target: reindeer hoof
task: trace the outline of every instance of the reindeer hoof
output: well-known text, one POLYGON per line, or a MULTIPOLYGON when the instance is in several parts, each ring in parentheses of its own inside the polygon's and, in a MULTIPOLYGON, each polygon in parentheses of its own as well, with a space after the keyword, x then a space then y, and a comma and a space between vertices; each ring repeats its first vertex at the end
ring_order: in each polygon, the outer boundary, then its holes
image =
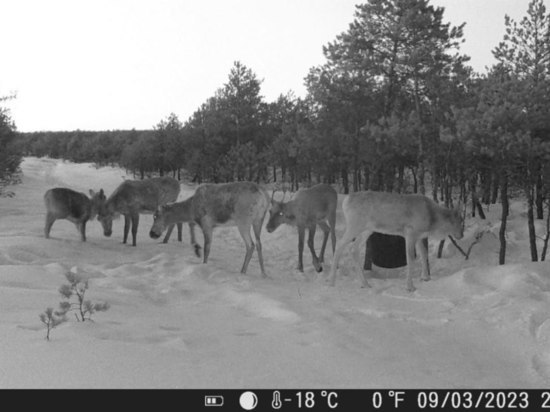
POLYGON ((198 245, 194 245, 194 251, 196 256, 200 258, 201 256, 201 247, 198 245))
POLYGON ((321 266, 320 266, 316 269, 317 273, 321 273, 323 271, 323 267, 321 266))

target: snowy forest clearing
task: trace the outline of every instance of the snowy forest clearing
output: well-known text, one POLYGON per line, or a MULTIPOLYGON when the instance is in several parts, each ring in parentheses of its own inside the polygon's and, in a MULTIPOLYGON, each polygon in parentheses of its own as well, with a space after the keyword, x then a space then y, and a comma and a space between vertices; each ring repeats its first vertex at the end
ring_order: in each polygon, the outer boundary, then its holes
MULTIPOLYGON (((316 274, 307 253, 303 275, 297 272, 297 233, 287 225, 270 234, 263 228, 262 239, 267 278, 262 280, 256 252, 246 275, 240 275, 243 244, 236 227, 215 228, 209 264, 203 265, 191 248, 187 231, 182 245, 173 238, 167 245, 148 237, 153 217, 142 214, 136 247, 121 244, 123 219, 114 222, 112 238, 105 238, 97 221, 87 223, 87 242, 83 243, 74 225, 67 221, 56 221, 49 240, 43 237, 45 210, 42 196, 47 189, 60 186, 84 192, 103 188, 108 196, 127 177, 122 170, 41 158, 26 158, 22 164, 23 182, 14 188, 15 198, 0 198, 0 387, 5 388, 409 388, 547 388, 550 383, 550 264, 530 262, 523 202, 514 200, 509 221, 507 265, 497 267, 498 239, 489 233, 473 249, 467 262, 450 243, 439 260, 435 258, 436 243, 430 244, 431 282, 419 282, 419 261, 414 264, 416 292, 405 291, 405 268, 378 271, 370 282, 372 289, 360 289, 360 274, 352 273, 351 252, 344 255, 336 287, 327 286, 325 278, 333 258, 329 247, 326 254, 324 272, 316 274), (87 298, 110 303, 109 311, 95 314, 92 321, 78 322, 72 317, 51 332, 51 341, 45 341, 45 327, 37 316, 49 306, 56 307, 61 298, 58 289, 65 280, 64 274, 74 266, 91 280, 87 298)), ((490 208, 487 221, 468 218, 462 246, 469 245, 480 228, 498 234, 499 206, 490 208)), ((337 212, 337 239, 344 233, 340 194, 337 212)), ((196 188, 183 185, 180 200, 190 196, 196 188)), ((316 246, 320 248, 322 233, 317 233, 316 246)))

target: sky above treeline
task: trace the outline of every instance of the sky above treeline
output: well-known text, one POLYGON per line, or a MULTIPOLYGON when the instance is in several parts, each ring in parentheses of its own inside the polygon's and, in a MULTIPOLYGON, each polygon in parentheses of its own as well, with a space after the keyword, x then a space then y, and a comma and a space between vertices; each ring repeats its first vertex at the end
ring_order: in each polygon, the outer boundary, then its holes
MULTIPOLYGON (((348 28, 353 19, 356 0, 215 0, 207 1, 155 0, 98 0, 91 2, 64 0, 3 0, 0 29, 3 62, 0 66, 0 96, 16 94, 16 98, 5 103, 19 131, 149 129, 174 112, 183 122, 225 83, 235 61, 240 61, 263 80, 261 92, 267 102, 292 90, 297 96, 305 96, 304 79, 310 68, 325 63, 322 47, 348 28)), ((529 0, 431 0, 432 5, 445 7, 444 20, 455 26, 465 22, 465 40, 460 52, 471 57, 470 66, 482 73, 495 62, 491 52, 503 38, 505 14, 519 21, 526 14, 529 0)))

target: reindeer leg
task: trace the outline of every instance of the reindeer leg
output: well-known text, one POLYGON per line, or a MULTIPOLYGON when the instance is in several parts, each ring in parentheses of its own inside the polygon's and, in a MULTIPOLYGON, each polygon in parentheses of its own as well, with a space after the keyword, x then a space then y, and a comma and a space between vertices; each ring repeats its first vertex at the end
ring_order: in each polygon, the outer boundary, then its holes
POLYGON ((372 267, 369 269, 365 270, 365 268, 361 267, 360 260, 360 248, 363 243, 364 239, 369 239, 372 233, 371 231, 367 231, 358 235, 353 242, 354 243, 353 248, 353 257, 354 265, 357 271, 361 273, 362 277, 361 281, 362 283, 361 287, 366 289, 366 287, 370 288, 372 286, 368 283, 368 279, 372 271, 372 267), (369 274, 369 276, 366 275, 369 274))
POLYGON ((335 286, 336 273, 338 266, 339 261, 344 250, 347 245, 355 239, 357 235, 356 228, 349 227, 344 234, 341 239, 337 242, 332 264, 330 274, 327 280, 331 286, 335 286))
POLYGON ((250 227, 249 223, 244 225, 238 225, 238 229, 245 243, 246 247, 246 251, 245 258, 241 271, 241 273, 245 274, 253 253, 255 245, 252 240, 250 233, 250 227))
POLYGON ((320 263, 324 263, 324 255, 330 231, 330 227, 323 221, 316 222, 320 227, 322 230, 324 235, 319 260, 320 263))
POLYGON ((178 241, 181 242, 182 242, 182 223, 177 223, 178 237, 178 241))
POLYGON ((207 263, 210 252, 212 238, 213 228, 211 225, 204 221, 201 223, 201 227, 203 231, 204 243, 204 250, 203 263, 207 263))
POLYGON ((123 243, 126 244, 130 227, 130 221, 131 223, 130 216, 128 215, 124 215, 124 224, 123 239, 123 243))
POLYGON ((169 225, 167 229, 167 232, 163 240, 163 242, 165 245, 168 241, 170 237, 175 225, 173 224, 171 225, 169 225))
POLYGON ((138 228, 139 222, 139 213, 137 213, 132 216, 132 246, 136 246, 136 241, 138 228))
POLYGON ((330 232, 331 240, 333 255, 334 256, 336 244, 336 231, 335 233, 336 227, 336 214, 335 212, 331 215, 330 215, 328 220, 330 228, 330 232))
POLYGON ((314 239, 316 231, 316 225, 314 222, 308 229, 309 233, 308 238, 308 246, 311 252, 312 256, 312 262, 317 272, 322 272, 322 267, 316 254, 314 247, 314 239))
POLYGON ((191 245, 192 245, 196 256, 200 258, 201 256, 201 249, 200 245, 196 242, 195 231, 195 223, 189 223, 189 228, 191 241, 191 245))
POLYGON ((50 236, 50 234, 51 228, 56 219, 53 214, 49 213, 46 214, 46 219, 44 231, 45 237, 47 240, 50 236))
POLYGON ((414 237, 409 233, 405 232, 406 249, 407 267, 407 289, 410 293, 416 290, 413 284, 412 275, 412 265, 415 259, 415 245, 416 243, 414 237))
POLYGON ((364 261, 363 270, 372 270, 372 261, 373 257, 372 244, 371 237, 369 236, 366 241, 365 253, 365 257, 364 261))
POLYGON ((259 262, 261 270, 262 276, 266 279, 267 275, 265 271, 262 250, 262 246, 260 238, 261 231, 262 229, 262 225, 263 221, 261 220, 255 220, 252 225, 256 241, 256 247, 258 254, 259 262))
POLYGON ((430 279, 430 273, 428 256, 427 245, 427 238, 423 238, 425 239, 420 239, 417 243, 417 248, 419 251, 421 259, 422 267, 422 274, 421 279, 424 281, 429 281, 430 279))
POLYGON ((83 221, 78 224, 79 231, 81 235, 81 239, 84 243, 86 240, 86 233, 85 235, 86 227, 86 221, 83 221))
POLYGON ((298 227, 298 271, 303 272, 303 253, 304 245, 305 231, 305 227, 298 227))

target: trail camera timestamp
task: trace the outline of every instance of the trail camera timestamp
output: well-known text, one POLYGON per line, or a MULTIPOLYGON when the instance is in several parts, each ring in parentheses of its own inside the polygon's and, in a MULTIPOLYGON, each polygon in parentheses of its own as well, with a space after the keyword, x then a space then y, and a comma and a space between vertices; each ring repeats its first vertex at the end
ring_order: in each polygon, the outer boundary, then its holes
POLYGON ((448 409, 452 410, 467 409, 527 409, 531 408, 550 409, 550 392, 528 390, 524 391, 514 390, 478 390, 470 391, 466 390, 452 391, 439 390, 427 391, 407 391, 391 390, 389 391, 376 391, 372 393, 372 406, 376 409, 389 408, 395 410, 414 408, 421 410, 435 410, 448 409))

